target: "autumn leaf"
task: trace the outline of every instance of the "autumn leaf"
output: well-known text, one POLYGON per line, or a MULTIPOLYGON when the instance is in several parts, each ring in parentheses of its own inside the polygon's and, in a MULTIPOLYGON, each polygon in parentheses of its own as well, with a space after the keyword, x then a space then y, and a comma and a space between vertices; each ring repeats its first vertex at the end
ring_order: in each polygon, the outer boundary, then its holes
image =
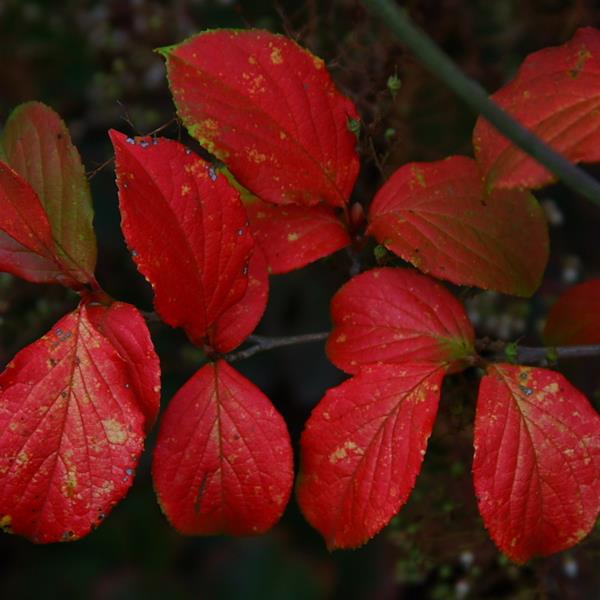
POLYGON ((206 343, 209 330, 226 310, 238 302, 246 292, 248 281, 248 264, 254 245, 247 223, 247 218, 238 194, 221 174, 217 173, 209 164, 177 142, 160 138, 129 138, 113 130, 111 136, 116 154, 117 179, 123 232, 138 268, 154 287, 156 309, 166 323, 174 327, 183 327, 196 344, 206 343))
POLYGON ((570 288, 564 293, 551 308, 544 331, 544 340, 550 346, 600 344, 600 279, 593 279, 570 288))
POLYGON ((84 536, 99 524, 131 486, 136 465, 143 448, 146 401, 138 396, 137 382, 131 375, 131 369, 114 345, 91 322, 86 305, 82 305, 59 321, 48 334, 19 352, 0 377, 0 525, 6 530, 42 543, 74 540, 84 536))
POLYGON ((497 364, 489 367, 480 387, 475 426, 475 453, 473 467, 474 483, 480 511, 490 535, 499 548, 513 560, 522 563, 538 555, 544 556, 569 548, 586 536, 595 524, 600 508, 600 418, 583 395, 560 374, 546 369, 497 364))
POLYGON ((225 30, 204 31, 178 45, 160 49, 166 60, 171 91, 180 116, 188 130, 204 147, 227 165, 241 184, 263 200, 279 204, 313 205, 323 201, 335 206, 343 206, 347 202, 359 170, 359 160, 355 149, 356 137, 348 128, 348 123, 359 118, 353 103, 338 91, 322 61, 286 37, 259 30, 225 30))
POLYGON ((145 426, 145 432, 149 432, 157 418, 160 405, 160 392, 161 388, 160 373, 160 363, 155 351, 146 322, 140 312, 132 305, 121 302, 115 302, 108 307, 96 305, 90 305, 87 309, 88 317, 95 327, 111 344, 124 362, 124 367, 131 382, 140 408, 146 417, 145 426))
POLYGON ((437 411, 444 369, 430 364, 411 363, 404 365, 379 365, 366 367, 357 375, 335 388, 329 390, 309 418, 301 441, 301 471, 297 492, 298 501, 306 518, 324 537, 329 548, 350 548, 360 546, 383 528, 406 502, 413 488, 422 463, 437 411))
POLYGON ((90 280, 95 270, 96 258, 96 240, 93 228, 93 207, 88 181, 78 152, 71 140, 69 132, 61 118, 49 107, 39 102, 26 102, 14 110, 5 124, 1 140, 6 162, 32 186, 46 212, 52 231, 52 236, 62 257, 62 262, 71 265, 71 269, 81 271, 80 280, 90 280))
POLYGON ((7 164, 0 162, 0 269, 36 283, 59 283, 79 288, 80 280, 87 281, 86 275, 73 270, 73 265, 65 263, 54 241, 47 215, 35 191, 22 177, 7 164))
POLYGON ((242 343, 254 330, 263 316, 267 304, 269 288, 269 281, 266 261, 261 249, 257 245, 249 262, 248 277, 248 286, 244 295, 238 302, 224 311, 215 322, 208 333, 208 342, 211 347, 222 353, 230 352, 242 343))
POLYGON ((163 417, 154 455, 153 472, 155 486, 162 509, 177 530, 185 534, 208 535, 222 533, 234 535, 251 535, 266 532, 281 517, 289 497, 293 480, 293 462, 290 440, 285 423, 264 394, 223 360, 204 366, 186 383, 171 401, 163 417))
POLYGON ((347 228, 333 208, 324 204, 308 207, 290 205, 280 206, 253 197, 244 201, 254 239, 266 255, 270 274, 280 274, 301 268, 319 259, 327 256, 349 245, 351 241, 347 228))
POLYGON ((379 362, 403 364, 414 362, 429 362, 436 365, 445 365, 452 371, 464 368, 466 359, 474 354, 474 332, 463 307, 446 289, 432 280, 411 270, 390 267, 370 270, 353 278, 340 289, 332 300, 331 309, 333 328, 326 347, 330 360, 341 369, 349 373, 357 373, 362 366, 379 362))
MULTIPOLYGON (((571 40, 562 46, 542 49, 528 56, 512 81, 492 95, 492 99, 530 130, 572 162, 600 162, 600 31, 588 27, 579 29, 571 40)), ((481 116, 476 125, 473 136, 476 158, 485 174, 489 186, 500 188, 539 188, 552 182, 555 178, 549 171, 503 136, 481 116)))
POLYGON ((397 170, 376 195, 369 212, 369 233, 390 250, 422 271, 460 285, 470 285, 521 296, 531 296, 540 284, 549 255, 549 244, 546 220, 543 211, 533 196, 525 191, 498 191, 488 194, 484 189, 482 178, 476 163, 468 157, 454 156, 441 161, 426 163, 410 163, 397 170))

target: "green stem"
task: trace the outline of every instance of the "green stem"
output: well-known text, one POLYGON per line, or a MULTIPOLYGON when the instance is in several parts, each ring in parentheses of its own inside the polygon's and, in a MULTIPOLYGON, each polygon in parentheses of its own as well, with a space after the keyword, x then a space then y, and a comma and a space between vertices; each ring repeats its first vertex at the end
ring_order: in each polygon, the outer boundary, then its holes
POLYGON ((481 85, 465 76, 461 71, 431 39, 413 23, 406 9, 397 7, 391 0, 364 0, 365 4, 387 24, 399 41, 406 45, 414 52, 421 62, 450 88, 467 104, 478 113, 482 115, 500 132, 550 171, 572 189, 596 204, 600 205, 600 183, 548 146, 539 138, 520 124, 490 99, 481 85))

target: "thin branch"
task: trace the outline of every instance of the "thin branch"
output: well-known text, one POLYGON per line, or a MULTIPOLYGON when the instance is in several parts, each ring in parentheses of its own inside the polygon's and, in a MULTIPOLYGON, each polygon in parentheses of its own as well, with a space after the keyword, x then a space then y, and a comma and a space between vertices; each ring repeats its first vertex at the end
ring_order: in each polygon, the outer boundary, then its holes
POLYGON ((161 323, 162 321, 161 317, 156 312, 152 311, 140 311, 140 312, 145 320, 149 323, 161 323))
POLYGON ((407 45, 425 66, 459 96, 463 101, 493 124, 496 129, 549 170, 569 187, 591 201, 600 205, 600 183, 548 146, 539 138, 520 124, 488 97, 487 93, 482 86, 467 77, 427 35, 413 23, 406 9, 395 6, 391 0, 364 0, 365 4, 386 23, 400 42, 407 45))
POLYGON ((525 364, 553 364, 562 359, 600 357, 600 344, 571 346, 545 347, 537 347, 521 346, 517 344, 498 341, 493 341, 486 338, 477 340, 476 345, 477 350, 490 360, 499 361, 504 361, 509 360, 513 362, 525 364))
MULTIPOLYGON (((537 347, 521 346, 516 343, 490 339, 486 337, 477 339, 475 345, 476 352, 485 360, 497 362, 503 362, 507 361, 524 364, 553 364, 562 359, 600 357, 600 344, 588 345, 548 347, 537 347)), ((246 359, 258 353, 277 348, 323 341, 330 335, 330 331, 297 335, 275 337, 256 335, 251 335, 246 340, 253 344, 247 348, 226 354, 222 357, 229 362, 246 359)), ((160 323, 161 319, 156 312, 146 311, 140 311, 148 323, 160 323)))
POLYGON ((315 333, 291 336, 275 337, 270 337, 254 335, 247 339, 254 344, 246 349, 228 354, 224 358, 229 362, 246 359, 258 353, 280 347, 303 344, 313 342, 323 341, 329 336, 330 332, 315 333))

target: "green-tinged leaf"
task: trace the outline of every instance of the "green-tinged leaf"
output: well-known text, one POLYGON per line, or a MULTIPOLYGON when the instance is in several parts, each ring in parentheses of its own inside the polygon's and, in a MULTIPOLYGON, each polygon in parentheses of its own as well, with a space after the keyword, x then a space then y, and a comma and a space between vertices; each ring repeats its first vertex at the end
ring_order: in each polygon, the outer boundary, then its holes
POLYGON ((53 237, 60 252, 88 275, 94 272, 96 261, 96 241, 93 229, 93 209, 89 186, 79 154, 64 123, 52 109, 39 102, 28 102, 17 107, 6 122, 1 141, 8 164, 30 184, 38 195, 48 215, 53 237))

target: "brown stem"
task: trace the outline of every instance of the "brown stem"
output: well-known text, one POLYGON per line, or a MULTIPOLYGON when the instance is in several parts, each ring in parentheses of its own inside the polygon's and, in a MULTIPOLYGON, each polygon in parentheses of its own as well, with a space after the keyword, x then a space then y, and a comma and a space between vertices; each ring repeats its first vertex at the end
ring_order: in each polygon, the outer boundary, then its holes
POLYGON ((254 335, 247 339, 254 344, 249 348, 228 354, 224 358, 229 362, 246 359, 260 352, 280 347, 295 345, 313 342, 322 341, 328 337, 330 332, 321 332, 317 333, 313 333, 293 336, 273 337, 254 335))

